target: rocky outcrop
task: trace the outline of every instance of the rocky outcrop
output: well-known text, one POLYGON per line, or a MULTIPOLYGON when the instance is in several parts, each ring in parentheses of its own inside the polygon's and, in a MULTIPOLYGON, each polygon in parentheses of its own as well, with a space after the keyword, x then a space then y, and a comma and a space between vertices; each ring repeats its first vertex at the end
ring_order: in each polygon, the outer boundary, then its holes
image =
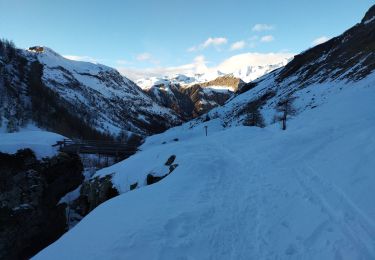
POLYGON ((193 105, 193 109, 191 112, 191 117, 193 118, 198 117, 208 112, 214 108, 220 106, 224 105, 227 100, 233 96, 233 92, 228 90, 226 91, 216 91, 212 89, 207 86, 205 87, 199 84, 195 84, 197 85, 190 86, 182 89, 181 91, 184 95, 188 96, 191 101, 193 105))
MULTIPOLYGON (((165 164, 163 165, 168 166, 168 171, 166 174, 162 175, 153 173, 149 173, 146 178, 146 183, 147 185, 151 185, 158 182, 169 175, 170 174, 177 168, 178 164, 173 164, 174 160, 175 162, 176 157, 175 155, 171 155, 167 160, 165 164)), ((132 190, 132 187, 129 188, 132 190)))
POLYGON ((186 119, 192 118, 192 114, 194 110, 194 104, 191 99, 187 94, 183 92, 181 86, 178 84, 171 84, 168 83, 164 84, 160 84, 156 85, 149 89, 144 90, 151 98, 157 102, 162 106, 167 107, 173 110, 183 118, 186 119))
POLYGON ((80 192, 80 196, 73 202, 71 206, 74 211, 82 217, 86 216, 90 212, 102 203, 114 197, 119 195, 119 193, 113 185, 112 180, 112 175, 108 175, 101 178, 97 177, 84 182, 81 187, 80 192))
POLYGON ((65 204, 58 204, 59 201, 65 194, 78 187, 83 180, 82 169, 82 165, 78 156, 74 155, 60 154, 51 158, 41 160, 37 160, 33 152, 29 149, 19 150, 15 155, 0 153, 0 259, 27 259, 60 237, 67 229, 65 213, 65 204))
POLYGON ((219 77, 211 81, 187 85, 174 84, 170 82, 155 85, 148 89, 144 90, 148 95, 162 106, 172 109, 184 119, 187 120, 203 115, 215 107, 224 105, 226 101, 232 97, 236 91, 243 87, 245 84, 241 79, 228 75, 225 76, 219 77))
MULTIPOLYGON (((75 213, 73 219, 71 219, 72 223, 76 223, 102 203, 110 199, 119 195, 120 193, 116 188, 112 180, 113 174, 109 174, 102 177, 97 176, 85 181, 82 185, 80 189, 78 198, 75 199, 69 203, 69 210, 75 213)), ((174 171, 179 165, 175 163, 176 155, 171 155, 164 164, 166 170, 162 172, 152 172, 148 173, 144 183, 139 184, 138 182, 131 184, 129 188, 130 191, 141 187, 145 185, 151 185, 161 180, 166 177, 174 171)))
POLYGON ((204 87, 215 86, 225 86, 229 87, 235 92, 242 87, 245 83, 242 79, 235 77, 232 75, 223 75, 225 76, 217 77, 216 79, 206 82, 199 84, 204 87))

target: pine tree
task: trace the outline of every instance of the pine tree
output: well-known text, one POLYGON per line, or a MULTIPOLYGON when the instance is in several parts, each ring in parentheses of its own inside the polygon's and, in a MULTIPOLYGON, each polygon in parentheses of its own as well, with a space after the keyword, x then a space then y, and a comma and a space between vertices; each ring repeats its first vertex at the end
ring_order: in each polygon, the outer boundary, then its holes
POLYGON ((277 105, 276 110, 282 114, 278 116, 278 120, 282 122, 282 130, 286 130, 287 126, 286 124, 287 120, 288 117, 295 114, 295 112, 296 112, 294 108, 293 103, 294 98, 290 96, 289 96, 284 99, 280 100, 278 104, 277 105))
POLYGON ((18 123, 16 119, 13 117, 9 119, 7 125, 7 132, 10 133, 17 132, 19 129, 18 123))
POLYGON ((264 120, 260 111, 259 112, 260 102, 257 100, 256 100, 247 104, 247 105, 244 110, 245 110, 246 115, 244 121, 243 120, 243 125, 248 126, 254 126, 263 127, 265 126, 264 121, 264 120))

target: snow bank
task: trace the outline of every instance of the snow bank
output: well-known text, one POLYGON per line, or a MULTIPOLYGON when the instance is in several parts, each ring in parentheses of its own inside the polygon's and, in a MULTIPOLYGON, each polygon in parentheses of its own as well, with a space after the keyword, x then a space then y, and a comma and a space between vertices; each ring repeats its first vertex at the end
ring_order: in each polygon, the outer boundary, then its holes
POLYGON ((20 132, 10 133, 0 133, 0 152, 9 153, 16 153, 20 149, 29 148, 35 152, 37 158, 49 157, 54 156, 57 152, 57 148, 51 146, 58 141, 64 139, 65 137, 58 134, 41 130, 21 130, 20 132))
POLYGON ((115 185, 125 193, 99 206, 70 231, 53 244, 38 254, 34 259, 375 259, 375 206, 374 202, 375 170, 375 105, 375 87, 363 86, 347 87, 329 97, 329 102, 323 102, 319 107, 306 109, 294 119, 289 121, 287 131, 281 131, 276 123, 263 129, 252 127, 233 127, 225 130, 217 119, 206 123, 209 130, 208 137, 204 135, 204 123, 191 129, 189 123, 169 130, 165 133, 148 138, 141 151, 130 158, 111 167, 98 171, 98 175, 114 174, 115 185), (128 192, 129 185, 136 181, 142 183, 149 172, 163 170, 164 163, 171 154, 176 155, 177 167, 173 173, 158 183, 128 192))

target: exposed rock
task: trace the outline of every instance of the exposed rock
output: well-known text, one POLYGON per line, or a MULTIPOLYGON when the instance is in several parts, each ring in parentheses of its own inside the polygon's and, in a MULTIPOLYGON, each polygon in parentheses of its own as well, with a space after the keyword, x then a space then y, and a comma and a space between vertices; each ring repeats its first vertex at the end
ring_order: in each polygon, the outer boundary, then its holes
POLYGON ((167 174, 169 174, 175 170, 177 168, 178 164, 173 164, 169 166, 169 173, 167 174))
POLYGON ((368 22, 369 21, 375 17, 375 5, 371 7, 366 13, 364 17, 361 22, 362 23, 368 22))
POLYGON ((66 231, 67 227, 65 213, 65 204, 57 205, 62 196, 79 186, 83 179, 81 162, 78 156, 72 155, 60 154, 54 157, 38 161, 33 152, 29 149, 20 150, 14 155, 0 153, 0 259, 27 259, 60 237, 66 231))
POLYGON ((217 77, 216 79, 206 82, 199 84, 204 87, 215 86, 226 86, 232 88, 233 92, 237 92, 237 90, 241 88, 245 83, 242 79, 235 77, 232 75, 223 75, 225 76, 217 77))
POLYGON ((29 48, 30 51, 34 51, 38 53, 40 53, 44 51, 44 47, 40 46, 34 46, 29 48))
POLYGON ((176 159, 176 155, 173 155, 169 157, 165 164, 166 166, 170 166, 174 161, 176 159))
POLYGON ((155 85, 150 88, 143 90, 162 106, 170 108, 186 120, 197 117, 208 112, 215 107, 223 105, 227 100, 233 96, 235 92, 244 86, 246 84, 242 80, 231 75, 226 75, 217 78, 211 81, 193 84, 194 85, 186 85, 174 84, 168 81, 155 85), (216 90, 210 87, 216 86, 226 87, 227 89, 216 90))
POLYGON ((227 100, 233 96, 233 92, 228 90, 229 91, 215 91, 211 89, 207 86, 203 86, 199 84, 195 84, 197 85, 190 86, 182 89, 181 92, 188 96, 193 104, 194 108, 190 113, 193 118, 197 117, 206 113, 212 109, 218 106, 224 105, 227 100))
POLYGON ((137 188, 138 184, 138 182, 134 183, 130 185, 130 190, 133 190, 137 188))
POLYGON ((362 79, 371 73, 375 68, 375 19, 372 18, 375 16, 375 7, 373 6, 368 11, 362 21, 362 22, 345 31, 342 35, 335 37, 300 54, 295 56, 293 60, 284 67, 277 76, 277 82, 281 83, 287 80, 291 79, 287 84, 298 84, 303 87, 313 83, 321 83, 326 81, 341 80, 356 81, 362 79))
POLYGON ((159 176, 155 176, 151 174, 148 174, 147 177, 146 181, 147 185, 151 185, 158 182, 162 179, 166 177, 168 175, 159 176))
POLYGON ((102 203, 110 199, 119 195, 119 193, 113 185, 112 180, 112 175, 108 175, 101 178, 97 177, 84 182, 80 190, 80 195, 78 199, 73 202, 72 207, 80 216, 85 216, 95 208, 102 203))
POLYGON ((168 169, 169 170, 167 174, 161 175, 160 174, 156 175, 156 173, 150 173, 147 175, 146 182, 147 185, 151 185, 158 182, 169 175, 171 173, 177 168, 178 164, 173 164, 174 160, 175 162, 176 157, 175 155, 171 155, 167 160, 165 164, 167 166, 169 166, 168 169))

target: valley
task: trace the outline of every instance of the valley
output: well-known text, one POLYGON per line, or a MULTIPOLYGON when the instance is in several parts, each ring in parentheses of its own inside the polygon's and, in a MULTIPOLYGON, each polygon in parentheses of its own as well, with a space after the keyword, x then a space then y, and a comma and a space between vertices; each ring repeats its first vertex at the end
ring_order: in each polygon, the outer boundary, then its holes
MULTIPOLYGON (((292 58, 283 52, 277 59, 254 59, 228 66, 239 58, 235 55, 215 67, 202 58, 205 72, 191 71, 191 64, 182 66, 181 73, 170 73, 181 68, 169 67, 165 75, 155 75, 145 69, 144 77, 133 78, 122 70, 95 62, 76 60, 39 45, 25 49, 16 47, 11 40, 0 39, 0 259, 367 259, 375 259, 375 206, 373 202, 375 179, 375 137, 375 8, 373 4, 356 24, 338 35, 309 47, 292 58)), ((226 38, 209 38, 206 42, 189 48, 188 52, 202 52, 210 47, 219 55, 227 42, 226 38)), ((154 64, 157 71, 163 71, 152 55, 143 52, 136 60, 154 64)), ((251 31, 274 31, 274 26, 259 23, 251 31)), ((250 40, 264 43, 272 41, 269 34, 250 40)), ((236 42, 229 51, 245 46, 245 42, 236 42)), ((252 57, 276 55, 253 53, 252 57)))

